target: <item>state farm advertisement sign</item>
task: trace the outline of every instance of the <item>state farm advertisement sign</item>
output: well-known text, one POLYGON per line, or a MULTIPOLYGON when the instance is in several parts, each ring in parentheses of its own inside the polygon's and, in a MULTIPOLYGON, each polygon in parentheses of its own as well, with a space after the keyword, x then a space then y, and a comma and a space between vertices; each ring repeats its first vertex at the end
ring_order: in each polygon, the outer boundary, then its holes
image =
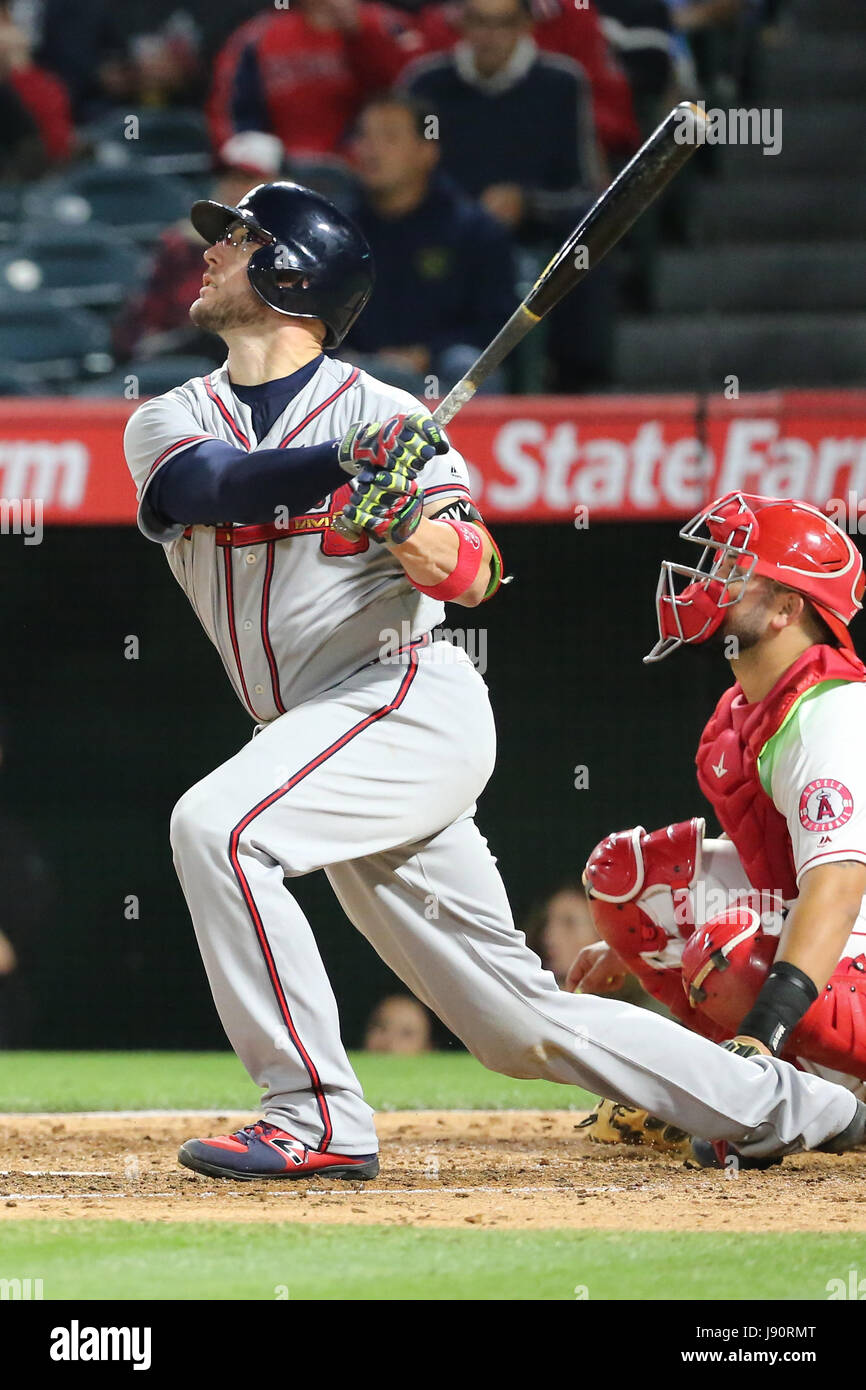
MULTIPOLYGON (((796 496, 823 507, 831 498, 866 495, 866 391, 792 392, 747 396, 735 401, 698 397, 493 398, 471 402, 449 427, 450 437, 469 465, 475 497, 488 520, 570 521, 582 507, 596 520, 680 519, 691 514, 709 499, 734 489, 764 494, 796 496)), ((0 500, 41 500, 47 524, 122 524, 134 521, 135 495, 122 455, 122 432, 133 405, 69 400, 5 400, 0 401, 0 500)))

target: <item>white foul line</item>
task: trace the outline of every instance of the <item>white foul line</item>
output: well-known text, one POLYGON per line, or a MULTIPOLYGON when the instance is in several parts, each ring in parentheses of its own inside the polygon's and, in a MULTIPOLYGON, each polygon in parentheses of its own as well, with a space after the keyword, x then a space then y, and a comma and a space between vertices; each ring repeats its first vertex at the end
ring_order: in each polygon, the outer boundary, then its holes
MULTIPOLYGON (((574 1198, 632 1191, 650 1191, 649 1187, 632 1188, 609 1186, 573 1188, 544 1186, 500 1187, 493 1186, 467 1187, 408 1188, 404 1189, 357 1187, 349 1186, 345 1188, 302 1188, 303 1196, 373 1197, 410 1196, 458 1194, 470 1197, 477 1194, 510 1195, 566 1194, 574 1198)), ((172 1192, 74 1192, 55 1194, 0 1193, 0 1200, 13 1201, 65 1200, 152 1199, 175 1200, 190 1194, 203 1199, 219 1196, 239 1198, 248 1194, 235 1191, 208 1190, 192 1194, 172 1192)), ((293 1192, 269 1189, 269 1195, 291 1197, 293 1192)), ((260 1195, 261 1189, 258 1185, 249 1187, 249 1195, 260 1195)), ((283 1180, 287 1186, 297 1180, 283 1180)))

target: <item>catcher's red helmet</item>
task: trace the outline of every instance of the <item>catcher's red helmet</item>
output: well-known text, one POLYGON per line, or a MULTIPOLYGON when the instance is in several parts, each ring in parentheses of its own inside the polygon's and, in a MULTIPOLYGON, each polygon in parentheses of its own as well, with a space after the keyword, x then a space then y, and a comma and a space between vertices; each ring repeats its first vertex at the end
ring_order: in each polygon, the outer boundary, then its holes
POLYGON ((656 596, 659 639, 644 661, 658 661, 683 644, 704 642, 719 628, 727 609, 741 600, 753 573, 769 577, 807 597, 843 646, 852 647, 847 625, 861 607, 865 581, 862 558, 850 538, 832 521, 811 505, 792 499, 771 498, 732 492, 701 510, 680 532, 681 538, 704 547, 695 568, 663 561, 656 596), (677 594, 675 575, 686 577, 687 585, 677 594))
POLYGON ((682 983, 690 1005, 734 1036, 760 990, 778 948, 778 937, 764 932, 759 914, 750 906, 742 905, 724 911, 693 932, 686 942, 682 953, 682 983))

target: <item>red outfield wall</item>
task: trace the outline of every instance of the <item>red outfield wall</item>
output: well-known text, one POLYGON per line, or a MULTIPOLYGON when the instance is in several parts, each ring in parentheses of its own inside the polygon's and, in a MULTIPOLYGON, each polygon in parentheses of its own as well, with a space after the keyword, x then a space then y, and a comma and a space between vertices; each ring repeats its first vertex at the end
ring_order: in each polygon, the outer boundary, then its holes
MULTIPOLYGON (((773 495, 793 495, 822 506, 832 498, 866 495, 866 390, 830 392, 785 392, 749 395, 736 401, 696 396, 492 398, 468 405, 448 430, 471 467, 475 497, 488 520, 571 521, 577 507, 588 507, 592 520, 685 518, 712 497, 734 489, 773 495)), ((45 522, 60 524, 130 523, 134 518, 136 501, 121 449, 122 427, 135 405, 96 401, 0 399, 0 499, 43 499, 45 522)))

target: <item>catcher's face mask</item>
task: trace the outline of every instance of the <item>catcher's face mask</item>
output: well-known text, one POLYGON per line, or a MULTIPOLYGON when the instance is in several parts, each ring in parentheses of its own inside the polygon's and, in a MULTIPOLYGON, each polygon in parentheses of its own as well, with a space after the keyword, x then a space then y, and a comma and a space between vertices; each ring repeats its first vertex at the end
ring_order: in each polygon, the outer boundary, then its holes
POLYGON ((732 493, 709 505, 689 521, 679 533, 681 538, 703 549, 694 568, 663 560, 656 593, 659 639, 643 662, 648 663, 659 661, 682 645, 704 643, 715 633, 723 621, 727 610, 742 599, 759 557, 751 546, 758 537, 758 520, 741 493, 732 493))

